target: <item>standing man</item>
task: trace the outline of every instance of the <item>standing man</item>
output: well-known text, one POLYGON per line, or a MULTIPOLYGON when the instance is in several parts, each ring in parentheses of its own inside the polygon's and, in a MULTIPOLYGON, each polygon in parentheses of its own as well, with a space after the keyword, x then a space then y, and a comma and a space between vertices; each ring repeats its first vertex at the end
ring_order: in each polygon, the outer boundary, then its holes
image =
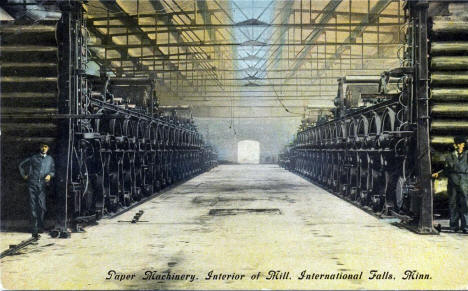
POLYGON ((465 136, 456 136, 454 139, 454 151, 449 154, 446 158, 445 164, 445 168, 441 171, 433 174, 432 177, 437 178, 442 171, 448 178, 448 183, 447 187, 449 200, 450 226, 451 229, 456 232, 460 229, 465 233, 467 229, 468 211, 468 152, 464 150, 466 141, 465 136), (459 220, 461 220, 461 225, 459 225, 459 220))
POLYGON ((48 155, 47 154, 49 147, 46 143, 41 143, 40 148, 40 152, 22 161, 19 165, 19 170, 22 177, 28 181, 28 186, 30 201, 32 220, 33 225, 32 228, 32 236, 35 238, 39 238, 38 232, 43 230, 43 222, 46 209, 46 198, 45 187, 55 175, 55 166, 53 158, 48 155))

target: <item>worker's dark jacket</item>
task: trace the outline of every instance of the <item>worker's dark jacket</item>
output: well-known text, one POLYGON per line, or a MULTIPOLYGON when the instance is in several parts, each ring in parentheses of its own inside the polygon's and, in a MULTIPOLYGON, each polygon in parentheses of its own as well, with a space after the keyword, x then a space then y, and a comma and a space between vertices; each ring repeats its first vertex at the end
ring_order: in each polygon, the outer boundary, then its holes
POLYGON ((445 166, 444 173, 448 178, 450 183, 454 184, 456 186, 460 186, 464 190, 468 190, 468 151, 462 152, 460 157, 457 157, 455 152, 450 153, 447 157, 445 162, 445 166))
POLYGON ((36 154, 22 161, 19 165, 19 170, 22 177, 28 176, 28 184, 35 183, 45 181, 44 178, 48 175, 54 178, 55 172, 55 167, 53 158, 48 155, 44 157, 40 154, 36 154), (26 164, 29 166, 25 168, 26 164))
POLYGON ((46 194, 45 187, 47 183, 44 178, 49 174, 52 178, 55 174, 55 167, 53 158, 47 155, 43 156, 40 154, 36 154, 21 162, 19 166, 20 173, 25 179, 28 175, 28 187, 30 202, 32 222, 32 231, 33 235, 37 235, 38 231, 44 227, 44 217, 46 209, 46 194))

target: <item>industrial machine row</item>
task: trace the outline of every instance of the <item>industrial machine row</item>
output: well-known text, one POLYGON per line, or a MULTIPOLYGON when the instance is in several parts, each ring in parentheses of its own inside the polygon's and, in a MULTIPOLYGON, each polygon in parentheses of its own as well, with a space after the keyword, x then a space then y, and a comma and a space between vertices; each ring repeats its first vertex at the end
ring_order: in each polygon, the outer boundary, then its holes
POLYGON ((443 168, 444 154, 452 150, 455 135, 466 135, 468 131, 467 121, 468 113, 468 80, 466 72, 468 67, 468 20, 463 9, 457 9, 449 2, 407 1, 406 5, 407 19, 406 42, 400 68, 385 72, 380 76, 349 76, 338 79, 339 87, 332 119, 321 118, 314 124, 303 123, 292 145, 280 155, 280 165, 308 178, 346 199, 382 215, 393 215, 404 219, 408 226, 421 233, 434 233, 433 218, 447 216, 446 180, 437 180, 433 192, 430 173, 443 168))
POLYGON ((82 223, 115 213, 145 199, 170 185, 199 174, 216 166, 217 156, 212 147, 206 144, 190 116, 180 116, 177 109, 161 110, 158 106, 155 94, 157 84, 154 76, 138 77, 112 77, 101 69, 101 76, 91 76, 87 73, 90 51, 87 47, 87 32, 80 1, 63 1, 58 3, 60 11, 60 20, 44 20, 39 23, 5 24, 0 27, 2 35, 2 100, 2 220, 4 224, 27 221, 27 189, 18 172, 18 163, 27 156, 37 151, 40 142, 49 143, 56 163, 56 175, 47 202, 50 215, 49 220, 55 221, 57 228, 64 232, 82 223))

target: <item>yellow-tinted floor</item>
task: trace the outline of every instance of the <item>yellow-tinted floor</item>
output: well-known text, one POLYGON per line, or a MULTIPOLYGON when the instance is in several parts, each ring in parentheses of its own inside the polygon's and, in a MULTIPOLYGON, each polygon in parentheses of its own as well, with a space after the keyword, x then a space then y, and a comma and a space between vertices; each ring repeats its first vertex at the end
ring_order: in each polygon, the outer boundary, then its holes
MULTIPOLYGON (((388 221, 377 219, 293 174, 273 165, 223 165, 191 180, 116 218, 100 220, 99 225, 87 228, 87 233, 73 234, 71 239, 51 239, 44 235, 36 245, 29 246, 19 255, 4 258, 1 262, 1 276, 3 288, 12 289, 325 289, 468 289, 468 236, 445 234, 435 236, 422 236, 394 226, 388 221), (139 210, 145 211, 138 224, 118 221, 129 220, 139 210)), ((8 244, 29 237, 23 233, 0 233, 3 250, 8 244)))

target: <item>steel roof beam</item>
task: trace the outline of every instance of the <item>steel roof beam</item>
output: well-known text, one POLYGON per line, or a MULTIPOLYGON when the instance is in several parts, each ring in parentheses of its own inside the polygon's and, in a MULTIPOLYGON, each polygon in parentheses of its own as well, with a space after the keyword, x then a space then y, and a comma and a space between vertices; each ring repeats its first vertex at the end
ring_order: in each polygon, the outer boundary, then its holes
MULTIPOLYGON (((119 14, 119 20, 123 22, 129 30, 134 31, 143 32, 139 26, 137 21, 128 15, 124 10, 115 0, 113 1, 100 0, 101 3, 108 9, 112 11, 117 11, 119 14)), ((142 33, 137 35, 141 36, 140 37, 140 41, 142 44, 145 42, 149 44, 155 43, 146 33, 142 33)), ((169 67, 177 72, 181 77, 183 79, 189 83, 191 83, 184 75, 179 72, 174 64, 170 63, 169 67)), ((165 55, 159 48, 154 46, 150 47, 155 50, 158 54, 164 57, 165 55)), ((123 46, 115 45, 116 48, 124 48, 128 49, 130 46, 123 46)), ((139 69, 147 70, 144 65, 139 69)), ((139 48, 144 46, 140 44, 139 48)))
MULTIPOLYGON (((325 30, 322 28, 317 28, 308 35, 305 40, 306 46, 302 49, 300 53, 294 57, 300 59, 305 57, 311 51, 312 45, 316 46, 315 42, 318 38, 325 30)), ((333 16, 336 9, 341 4, 342 0, 331 0, 324 9, 323 14, 319 21, 320 24, 327 24, 333 16)), ((292 74, 291 74, 285 78, 287 79, 291 78, 294 74, 294 70, 295 72, 303 63, 303 61, 299 60, 294 63, 292 67, 292 74)))
MULTIPOLYGON (((141 67, 143 66, 137 58, 135 58, 128 56, 128 52, 126 48, 118 48, 117 50, 121 56, 127 56, 127 61, 131 61, 135 67, 141 67)), ((107 36, 91 25, 87 25, 87 29, 94 35, 102 40, 106 40, 107 36)), ((113 68, 112 67, 110 63, 111 61, 112 60, 99 58, 96 54, 93 55, 96 55, 95 59, 97 59, 104 65, 108 66, 109 69, 113 68)), ((122 68, 118 68, 114 67, 116 71, 117 75, 122 74, 122 68)), ((122 59, 120 58, 118 59, 114 59, 120 61, 122 59)))
MULTIPOLYGON (((231 58, 225 57, 227 58, 210 58, 209 61, 241 61, 245 59, 240 58, 231 58)), ((386 60, 397 60, 393 57, 375 57, 375 55, 365 55, 363 58, 373 60, 379 59, 386 60)), ((155 58, 153 55, 144 55, 137 58, 148 61, 155 58)), ((165 56, 171 57, 180 55, 181 56, 193 55, 190 51, 189 53, 172 54, 168 54, 165 56)), ((304 58, 303 61, 321 60, 329 59, 327 58, 319 57, 321 58, 304 58)), ((357 60, 357 59, 361 60, 361 55, 353 54, 351 60, 357 60)), ((120 61, 122 58, 107 58, 107 60, 112 61, 120 61)), ((182 62, 187 61, 191 62, 202 61, 197 59, 191 60, 186 60, 184 59, 179 61, 182 62)), ((164 59, 155 57, 157 60, 163 61, 164 59)), ((279 58, 279 60, 286 60, 289 58, 279 58)), ((351 58, 347 57, 342 60, 348 60, 351 58)), ((177 59, 169 59, 172 61, 177 61, 177 59)), ((326 55, 331 54, 330 52, 326 55)), ((323 53, 320 54, 323 55, 323 53)))
MULTIPOLYGON (((187 62, 189 63, 193 63, 201 61, 205 61, 206 60, 190 59, 180 59, 182 60, 172 59, 168 60, 162 59, 156 59, 157 62, 172 61, 179 63, 183 63, 187 62)), ((365 56, 365 60, 398 60, 394 57, 377 57, 374 55, 366 57, 365 56)), ((234 58, 236 59, 228 58, 214 58, 207 60, 210 61, 242 61, 245 59, 239 58, 234 58)), ((304 58, 300 60, 307 61, 319 61, 328 60, 331 58, 324 57, 321 57, 317 58, 304 58)), ((352 57, 350 58, 346 56, 342 57, 343 61, 352 60, 357 60, 361 61, 363 59, 360 57, 352 57)), ((152 61, 154 59, 151 57, 145 56, 141 58, 140 59, 148 61, 152 61)), ((281 57, 277 59, 280 60, 287 60, 291 58, 281 58, 281 57)), ((120 60, 119 58, 115 58, 111 60, 120 60)), ((266 71, 263 69, 257 69, 260 71, 266 71)), ((254 69, 253 67, 252 70, 254 69)))
POLYGON ((381 14, 385 9, 393 0, 379 0, 373 7, 370 12, 370 13, 365 15, 362 20, 360 25, 353 29, 351 33, 346 39, 343 43, 351 43, 349 44, 344 44, 339 47, 336 51, 334 55, 330 59, 330 63, 329 61, 325 67, 333 66, 333 61, 339 58, 344 51, 352 45, 352 43, 356 44, 357 38, 362 35, 369 24, 375 24, 379 18, 381 14))
MULTIPOLYGON (((180 32, 193 31, 199 31, 207 29, 204 27, 196 27, 194 28, 180 28, 176 29, 180 32)), ((370 30, 366 30, 365 33, 368 34, 378 34, 376 33, 383 34, 394 34, 394 32, 392 31, 384 31, 370 30)), ((169 32, 171 32, 175 29, 170 29, 166 30, 148 30, 144 32, 150 34, 156 33, 165 34, 169 32)), ((117 36, 135 35, 139 33, 132 33, 128 32, 130 33, 110 33, 110 36, 114 37, 117 36)), ((341 32, 349 32, 349 29, 343 29, 345 28, 341 29, 334 29, 334 31, 341 32)), ((219 28, 214 28, 215 31, 221 29, 219 28)))
MULTIPOLYGON (((158 28, 158 27, 167 28, 221 28, 256 27, 276 27, 305 28, 330 28, 341 27, 358 26, 362 23, 356 22, 338 22, 337 24, 333 23, 318 23, 292 24, 288 23, 280 24, 273 23, 273 24, 268 23, 256 25, 246 24, 242 25, 234 24, 213 24, 209 25, 201 24, 175 24, 169 25, 139 24, 139 27, 158 28)), ((95 26, 99 28, 124 28, 127 26, 123 24, 113 24, 108 26, 105 24, 96 24, 95 26)), ((378 25, 370 23, 371 24, 366 25, 370 27, 375 26, 385 27, 392 26, 398 26, 402 23, 394 22, 386 22, 378 25)), ((93 18, 89 20, 93 23, 93 18)), ((332 0, 335 1, 341 1, 339 0, 332 0)))
MULTIPOLYGON (((182 10, 184 11, 163 12, 159 12, 155 11, 154 13, 141 13, 138 15, 141 18, 154 18, 154 16, 168 16, 170 17, 174 15, 194 15, 199 11, 191 10, 182 10)), ((292 9, 293 12, 311 13, 321 13, 323 10, 313 9, 311 10, 306 8, 304 9, 292 9)), ((206 9, 207 13, 219 13, 224 12, 223 9, 206 9)), ((360 17, 367 16, 367 13, 359 12, 351 12, 351 15, 360 17)), ((381 14, 380 13, 381 17, 392 18, 397 18, 400 16, 393 14, 381 14)), ((344 12, 336 11, 334 15, 348 16, 350 12, 344 12)), ((106 17, 93 17, 92 20, 99 21, 106 21, 107 19, 106 17)), ((112 16, 108 19, 113 20, 115 20, 119 18, 116 16, 112 16)), ((137 15, 133 15, 129 14, 130 17, 135 17, 136 19, 137 15)), ((399 18, 405 18, 402 14, 399 18)))
MULTIPOLYGON (((367 15, 371 15, 373 13, 355 12, 350 12, 352 13, 347 12, 335 11, 335 15, 345 16, 349 16, 351 13, 351 16, 367 17, 367 15)), ((315 13, 321 13, 322 11, 323 10, 313 9, 311 10, 306 8, 304 9, 293 9, 297 12, 310 13, 310 12, 315 13)), ((380 14, 381 17, 392 18, 397 18, 398 20, 399 16, 398 15, 392 14, 380 14)), ((404 20, 404 16, 402 15, 399 17, 404 20)))
MULTIPOLYGON (((197 0, 196 2, 203 19, 204 24, 208 25, 206 26, 211 26, 212 24, 210 16, 207 11, 208 9, 207 3, 203 0, 197 0)), ((212 29, 208 30, 208 35, 211 40, 214 41, 216 40, 215 35, 212 29)))
MULTIPOLYGON (((310 50, 310 45, 307 44, 315 41, 323 32, 325 27, 331 25, 327 22, 335 15, 336 9, 340 4, 343 0, 332 0, 325 6, 324 10, 320 10, 321 17, 317 24, 315 21, 319 16, 314 19, 314 23, 307 24, 316 26, 313 31, 306 37, 305 41, 305 45, 302 50, 303 52, 305 48, 307 52, 310 50)), ((272 64, 276 66, 278 62, 275 58, 269 62, 265 61, 260 68, 266 66, 265 70, 269 68, 272 64)), ((302 29, 305 25, 301 22, 298 26, 302 29)), ((333 25, 333 29, 337 27, 337 25, 333 25)), ((279 55, 278 53, 276 57, 279 55)), ((296 57, 297 60, 297 54, 296 57)), ((295 25, 297 24, 292 24, 295 25)))
MULTIPOLYGON (((160 12, 156 11, 153 13, 141 13, 138 15, 133 15, 129 14, 130 17, 137 18, 137 17, 142 18, 152 18, 156 17, 165 16, 171 17, 174 15, 186 15, 188 14, 193 15, 198 12, 194 10, 180 10, 182 11, 164 12, 160 12)), ((97 21, 106 21, 108 17, 93 17, 90 19, 97 21)), ((221 12, 223 11, 220 9, 209 9, 209 11, 214 13, 221 12)), ((112 16, 108 19, 112 20, 116 20, 120 18, 117 16, 112 16)))
MULTIPOLYGON (((165 7, 162 4, 160 0, 152 0, 150 2, 153 7, 155 11, 166 11, 165 7)), ((163 18, 164 23, 165 21, 164 27, 175 27, 179 26, 173 23, 171 19, 167 18, 163 18)), ((171 33, 176 40, 182 43, 184 43, 184 41, 181 36, 179 32, 176 30, 175 31, 171 31, 171 33)), ((222 85, 219 81, 218 75, 214 74, 213 74, 214 80, 215 78, 221 87, 222 87, 222 85)), ((203 51, 204 55, 205 54, 206 58, 209 58, 209 55, 205 52, 203 51)), ((198 47, 198 45, 190 45, 193 47, 198 47)), ((211 72, 207 69, 208 74, 209 74, 213 73, 212 72, 211 72)), ((200 54, 200 52, 194 52, 194 54, 200 54)), ((154 25, 151 27, 158 27, 158 25, 154 25)), ((144 26, 140 24, 140 28, 144 26)), ((194 34, 198 39, 198 37, 194 32, 194 34)), ((186 15, 184 16, 188 17, 189 19, 191 18, 186 15)), ((188 49, 186 48, 187 53, 188 49)), ((186 45, 182 46, 186 47, 186 45)))
MULTIPOLYGON (((384 43, 372 42, 364 42, 358 43, 351 41, 346 42, 317 42, 308 44, 300 43, 279 43, 263 44, 255 45, 255 47, 285 46, 324 46, 328 45, 333 46, 337 45, 342 46, 346 46, 355 45, 360 46, 364 45, 373 46, 382 46, 401 45, 401 42, 388 42, 384 43)), ((205 43, 160 43, 156 45, 159 47, 184 47, 201 46, 205 47, 226 46, 236 46, 248 48, 253 47, 250 45, 243 45, 243 43, 205 43)), ((97 47, 108 48, 112 49, 120 47, 135 48, 151 48, 153 45, 143 45, 137 44, 129 45, 114 45, 94 44, 87 47, 97 47)), ((302 60, 306 54, 301 54, 302 57, 294 58, 296 60, 302 60)))

